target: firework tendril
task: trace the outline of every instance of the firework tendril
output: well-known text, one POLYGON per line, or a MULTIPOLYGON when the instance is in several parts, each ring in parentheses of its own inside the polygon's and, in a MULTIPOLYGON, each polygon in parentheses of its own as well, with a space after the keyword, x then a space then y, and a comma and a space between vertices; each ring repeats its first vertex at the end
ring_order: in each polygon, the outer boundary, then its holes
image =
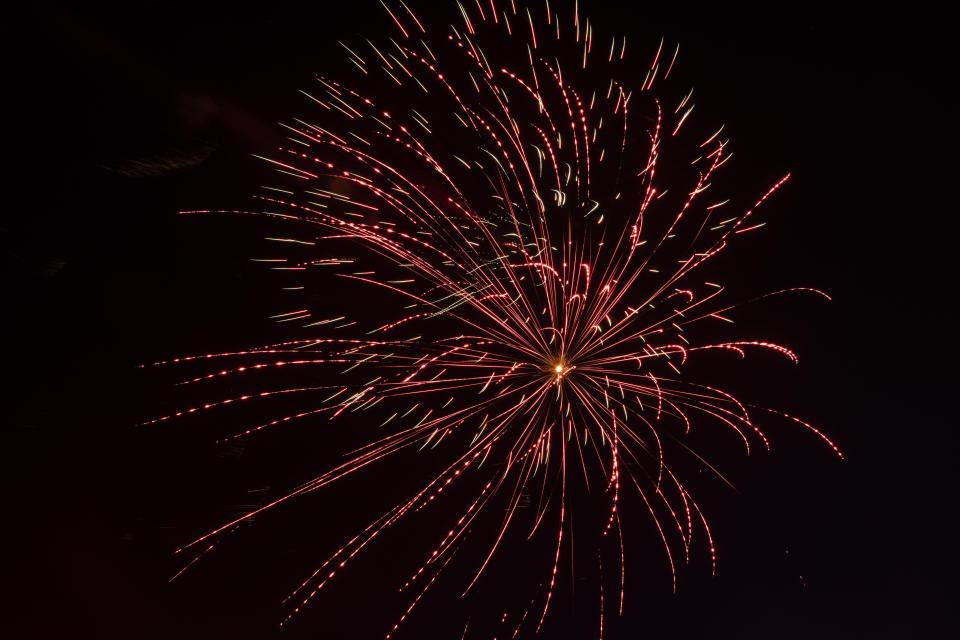
MULTIPOLYGON (((574 550, 599 566, 600 637, 610 612, 623 614, 626 590, 624 507, 631 505, 648 519, 661 542, 676 589, 678 563, 690 560, 692 546, 703 545, 715 570, 716 555, 708 521, 674 462, 683 457, 714 470, 687 442, 693 428, 725 429, 747 449, 770 446, 760 423, 781 422, 808 430, 842 458, 839 448, 816 427, 790 414, 744 402, 710 383, 690 381, 683 370, 693 358, 723 359, 764 350, 797 362, 789 348, 753 337, 709 338, 737 330, 730 316, 746 303, 725 303, 725 287, 711 281, 705 267, 748 232, 761 228, 757 211, 791 177, 784 176, 740 205, 715 185, 732 155, 721 127, 695 132, 691 89, 667 98, 679 47, 655 46, 648 66, 627 63, 627 38, 601 42, 577 5, 565 16, 547 3, 526 7, 509 0, 464 0, 455 25, 431 28, 401 1, 383 4, 397 33, 380 46, 366 39, 344 44, 351 81, 320 77, 306 95, 313 113, 285 124, 286 143, 260 158, 277 172, 276 183, 257 192, 257 207, 247 211, 188 211, 184 214, 256 215, 277 230, 267 239, 278 252, 263 262, 292 281, 291 296, 322 277, 342 279, 358 297, 382 296, 384 308, 400 310, 388 323, 349 313, 317 316, 310 300, 277 312, 272 320, 303 327, 303 338, 240 350, 177 358, 156 365, 228 363, 183 383, 263 375, 275 369, 324 371, 316 385, 268 389, 209 402, 148 421, 149 425, 276 396, 314 397, 304 409, 241 428, 223 440, 240 439, 322 418, 370 430, 365 444, 316 477, 196 538, 178 550, 189 568, 241 524, 395 456, 445 458, 439 471, 345 540, 295 586, 286 600, 286 625, 391 529, 418 512, 437 508, 448 522, 425 557, 413 561, 401 592, 409 598, 384 636, 393 637, 451 565, 465 565, 468 578, 454 588, 467 597, 494 565, 506 540, 517 536, 545 549, 543 570, 530 577, 529 605, 509 615, 511 637, 541 631, 574 550), (578 530, 593 530, 597 545, 571 546, 575 521, 578 530), (620 567, 605 575, 599 548, 608 545, 620 567)), ((790 288, 748 300, 795 293, 830 298, 814 288, 790 288)))

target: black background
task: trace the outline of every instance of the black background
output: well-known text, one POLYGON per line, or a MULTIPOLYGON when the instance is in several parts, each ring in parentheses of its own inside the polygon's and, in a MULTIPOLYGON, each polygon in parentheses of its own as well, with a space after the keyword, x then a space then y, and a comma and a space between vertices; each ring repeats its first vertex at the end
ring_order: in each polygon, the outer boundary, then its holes
MULTIPOLYGON (((142 431, 135 424, 172 404, 171 379, 144 374, 136 365, 165 357, 273 340, 274 287, 248 262, 257 236, 238 222, 177 217, 177 210, 239 204, 263 174, 248 154, 274 143, 278 121, 307 109, 295 89, 308 85, 313 72, 346 69, 335 39, 358 33, 380 37, 390 30, 378 2, 261 3, 248 8, 226 3, 167 2, 75 7, 40 3, 14 27, 6 82, 8 174, 0 238, 3 248, 4 572, 14 638, 271 637, 276 633, 278 595, 353 525, 346 504, 309 505, 263 525, 266 531, 171 585, 172 549, 262 494, 280 490, 312 468, 309 445, 290 453, 289 439, 225 453, 196 430, 142 431), (302 523, 332 532, 313 548, 302 523)), ((836 298, 831 305, 798 301, 772 317, 772 336, 797 348, 801 367, 768 366, 749 394, 810 418, 831 433, 849 456, 842 464, 812 440, 778 430, 772 455, 723 454, 740 492, 718 492, 708 503, 721 554, 717 578, 702 564, 683 571, 675 596, 664 574, 640 579, 628 598, 629 613, 610 637, 829 638, 940 637, 949 618, 947 565, 954 555, 951 510, 954 352, 952 222, 956 211, 946 149, 953 118, 945 101, 947 38, 937 15, 895 12, 762 14, 617 5, 586 6, 601 33, 628 33, 638 65, 662 35, 681 44, 680 71, 697 87, 698 107, 726 126, 735 143, 735 185, 753 194, 789 169, 796 177, 778 199, 762 238, 738 253, 740 274, 761 291, 778 284, 822 286, 836 298)), ((355 637, 347 618, 394 618, 402 601, 379 600, 358 583, 347 584, 340 599, 319 603, 287 637, 355 637)), ((436 23, 454 18, 449 6, 413 5, 436 23)), ((408 637, 451 637, 426 625, 408 637)), ((446 613, 418 613, 441 630, 446 613)), ((547 637, 584 637, 570 627, 547 637)), ((359 572, 375 578, 375 562, 359 572)))

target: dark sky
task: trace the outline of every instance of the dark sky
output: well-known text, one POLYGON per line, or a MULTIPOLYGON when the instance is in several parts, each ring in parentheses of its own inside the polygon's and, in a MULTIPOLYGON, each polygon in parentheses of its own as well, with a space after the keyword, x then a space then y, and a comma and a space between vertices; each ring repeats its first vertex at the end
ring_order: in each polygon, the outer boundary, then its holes
MULTIPOLYGON (((169 356, 270 341, 273 286, 247 261, 255 233, 230 221, 185 219, 177 210, 240 204, 264 171, 248 155, 275 142, 278 121, 307 109, 296 90, 309 84, 313 72, 345 70, 336 39, 361 33, 382 38, 390 28, 377 1, 254 4, 174 2, 77 7, 40 2, 15 29, 6 88, 9 181, 0 226, 4 290, 3 530, 9 623, 18 638, 275 637, 279 595, 352 526, 357 514, 349 499, 310 503, 268 523, 179 582, 166 584, 177 565, 170 552, 200 530, 303 477, 317 443, 288 437, 226 452, 197 430, 142 431, 136 423, 178 402, 167 377, 144 374, 136 365, 169 356)), ((763 240, 745 252, 743 272, 762 290, 778 284, 825 287, 836 299, 828 306, 800 301, 773 317, 773 336, 789 342, 801 356, 800 368, 772 368, 749 391, 822 424, 849 456, 842 464, 812 440, 778 428, 772 455, 723 454, 739 492, 710 492, 709 506, 721 553, 718 577, 703 563, 683 570, 677 595, 654 561, 630 594, 629 614, 609 632, 613 638, 941 638, 953 624, 946 563, 955 556, 951 526, 954 409, 953 226, 956 209, 945 139, 954 126, 943 86, 950 84, 944 18, 905 4, 899 11, 839 15, 831 11, 784 14, 630 8, 642 3, 587 4, 599 31, 627 33, 637 52, 665 37, 681 43, 680 69, 697 88, 699 106, 726 124, 736 146, 737 181, 754 190, 789 170, 796 178, 780 197, 763 240)), ((282 637, 353 638, 356 620, 393 619, 400 604, 386 589, 350 581, 282 637)), ((444 612, 425 614, 409 637, 448 638, 444 612)), ((397 560, 388 546, 359 572, 373 581, 397 560)), ((577 621, 564 626, 566 610, 545 637, 581 637, 577 621)), ((413 5, 437 22, 453 18, 450 9, 419 1, 413 5)), ((656 558, 661 550, 643 538, 632 553, 656 558)))

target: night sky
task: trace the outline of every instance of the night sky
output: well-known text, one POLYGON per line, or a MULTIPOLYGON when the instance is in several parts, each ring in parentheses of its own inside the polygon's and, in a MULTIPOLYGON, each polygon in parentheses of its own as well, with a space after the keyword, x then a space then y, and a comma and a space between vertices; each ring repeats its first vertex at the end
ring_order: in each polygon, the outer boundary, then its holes
MULTIPOLYGON (((362 34, 381 40, 392 32, 376 0, 332 3, 193 3, 173 1, 76 7, 40 2, 14 28, 7 89, 7 181, 0 232, 3 266, 3 476, 4 625, 13 625, 12 638, 374 638, 404 606, 391 590, 406 545, 418 532, 403 529, 283 634, 276 629, 284 591, 372 513, 360 507, 387 501, 392 475, 417 472, 396 464, 262 520, 178 581, 166 582, 182 563, 170 553, 198 533, 325 468, 329 443, 310 429, 231 447, 216 446, 200 422, 145 431, 136 424, 186 400, 171 387, 177 376, 137 368, 145 361, 274 341, 279 332, 267 318, 279 305, 274 281, 248 260, 261 245, 262 228, 232 219, 178 217, 177 210, 240 206, 269 173, 249 155, 275 145, 281 119, 312 112, 297 89, 310 85, 314 72, 349 73, 336 39, 362 34)), ((679 592, 673 595, 658 542, 638 526, 629 550, 638 563, 625 617, 608 630, 610 638, 941 638, 955 625, 947 564, 956 554, 952 527, 955 411, 954 224, 956 205, 946 139, 956 120, 946 101, 948 42, 942 16, 913 12, 750 14, 596 2, 583 5, 601 34, 627 33, 639 66, 662 36, 681 43, 678 71, 697 89, 698 117, 725 123, 734 145, 733 188, 756 194, 789 170, 795 177, 767 213, 768 224, 725 268, 751 292, 789 286, 823 287, 835 298, 831 304, 797 298, 757 319, 759 332, 798 351, 799 368, 764 359, 729 382, 744 395, 803 416, 823 427, 848 454, 841 463, 817 440, 788 427, 770 427, 774 451, 750 456, 726 444, 716 454, 738 491, 708 487, 700 494, 721 551, 716 578, 702 558, 680 572, 679 592)), ((595 634, 593 591, 584 587, 585 602, 558 608, 544 638, 579 638, 595 634)), ((453 638, 463 610, 423 607, 402 638, 453 638)), ((434 23, 455 19, 447 3, 410 3, 434 23)))

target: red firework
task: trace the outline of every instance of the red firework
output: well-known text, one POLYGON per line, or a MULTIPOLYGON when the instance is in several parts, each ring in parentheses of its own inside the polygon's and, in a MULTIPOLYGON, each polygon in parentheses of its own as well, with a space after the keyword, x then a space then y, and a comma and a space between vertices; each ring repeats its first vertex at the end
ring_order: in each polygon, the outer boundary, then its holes
MULTIPOLYGON (((288 235, 267 238, 292 251, 264 261, 301 281, 287 290, 302 290, 318 267, 335 267, 350 286, 383 293, 386 306, 400 299, 405 310, 389 322, 369 323, 348 313, 318 319, 308 304, 272 316, 278 322, 303 325, 304 338, 237 351, 185 357, 157 364, 223 360, 238 363, 186 381, 192 383, 259 370, 321 365, 334 369, 320 384, 259 391, 215 401, 151 420, 147 425, 270 396, 301 395, 314 398, 309 408, 241 429, 228 441, 322 415, 333 421, 349 411, 376 417, 367 444, 308 482, 200 536, 177 551, 198 560, 222 537, 247 520, 401 453, 447 455, 442 470, 353 535, 289 593, 287 623, 345 570, 359 553, 408 516, 432 506, 469 478, 476 489, 465 501, 445 506, 450 521, 427 556, 414 564, 401 590, 413 594, 386 638, 393 635, 467 542, 476 550, 463 592, 470 593, 510 536, 548 533, 550 564, 532 578, 528 607, 511 616, 512 635, 539 631, 548 615, 574 525, 570 507, 574 484, 594 487, 584 526, 614 546, 618 560, 616 607, 605 605, 601 578, 600 634, 605 610, 623 612, 625 579, 622 504, 635 501, 649 516, 660 537, 676 584, 675 563, 688 558, 695 538, 715 557, 708 521, 672 463, 675 455, 691 455, 713 469, 683 441, 696 422, 729 430, 749 450, 753 443, 769 446, 755 415, 796 423, 822 439, 840 457, 842 453, 821 431, 796 416, 742 402, 718 387, 685 379, 684 364, 711 351, 771 351, 797 362, 791 349, 760 339, 697 340, 709 322, 732 323, 722 286, 697 275, 740 236, 758 228, 755 211, 790 178, 784 175, 749 206, 738 209, 713 183, 731 156, 721 128, 708 136, 690 134, 692 91, 669 103, 653 91, 668 80, 679 50, 659 45, 639 76, 625 60, 626 38, 602 46, 577 8, 564 19, 549 7, 518 8, 512 0, 458 3, 462 24, 430 29, 403 3, 385 7, 400 34, 386 45, 344 45, 354 74, 349 84, 322 77, 307 95, 320 115, 285 124, 289 143, 263 159, 278 171, 280 183, 261 191, 257 211, 188 211, 254 215, 290 230, 288 235), (356 254, 330 255, 322 247, 358 247, 356 254), (498 522, 489 532, 475 525, 485 517, 498 522), (520 510, 532 495, 535 509, 520 510), (661 182, 668 166, 670 190, 661 182)), ((802 291, 829 298, 813 288, 789 288, 752 299, 802 291)))

